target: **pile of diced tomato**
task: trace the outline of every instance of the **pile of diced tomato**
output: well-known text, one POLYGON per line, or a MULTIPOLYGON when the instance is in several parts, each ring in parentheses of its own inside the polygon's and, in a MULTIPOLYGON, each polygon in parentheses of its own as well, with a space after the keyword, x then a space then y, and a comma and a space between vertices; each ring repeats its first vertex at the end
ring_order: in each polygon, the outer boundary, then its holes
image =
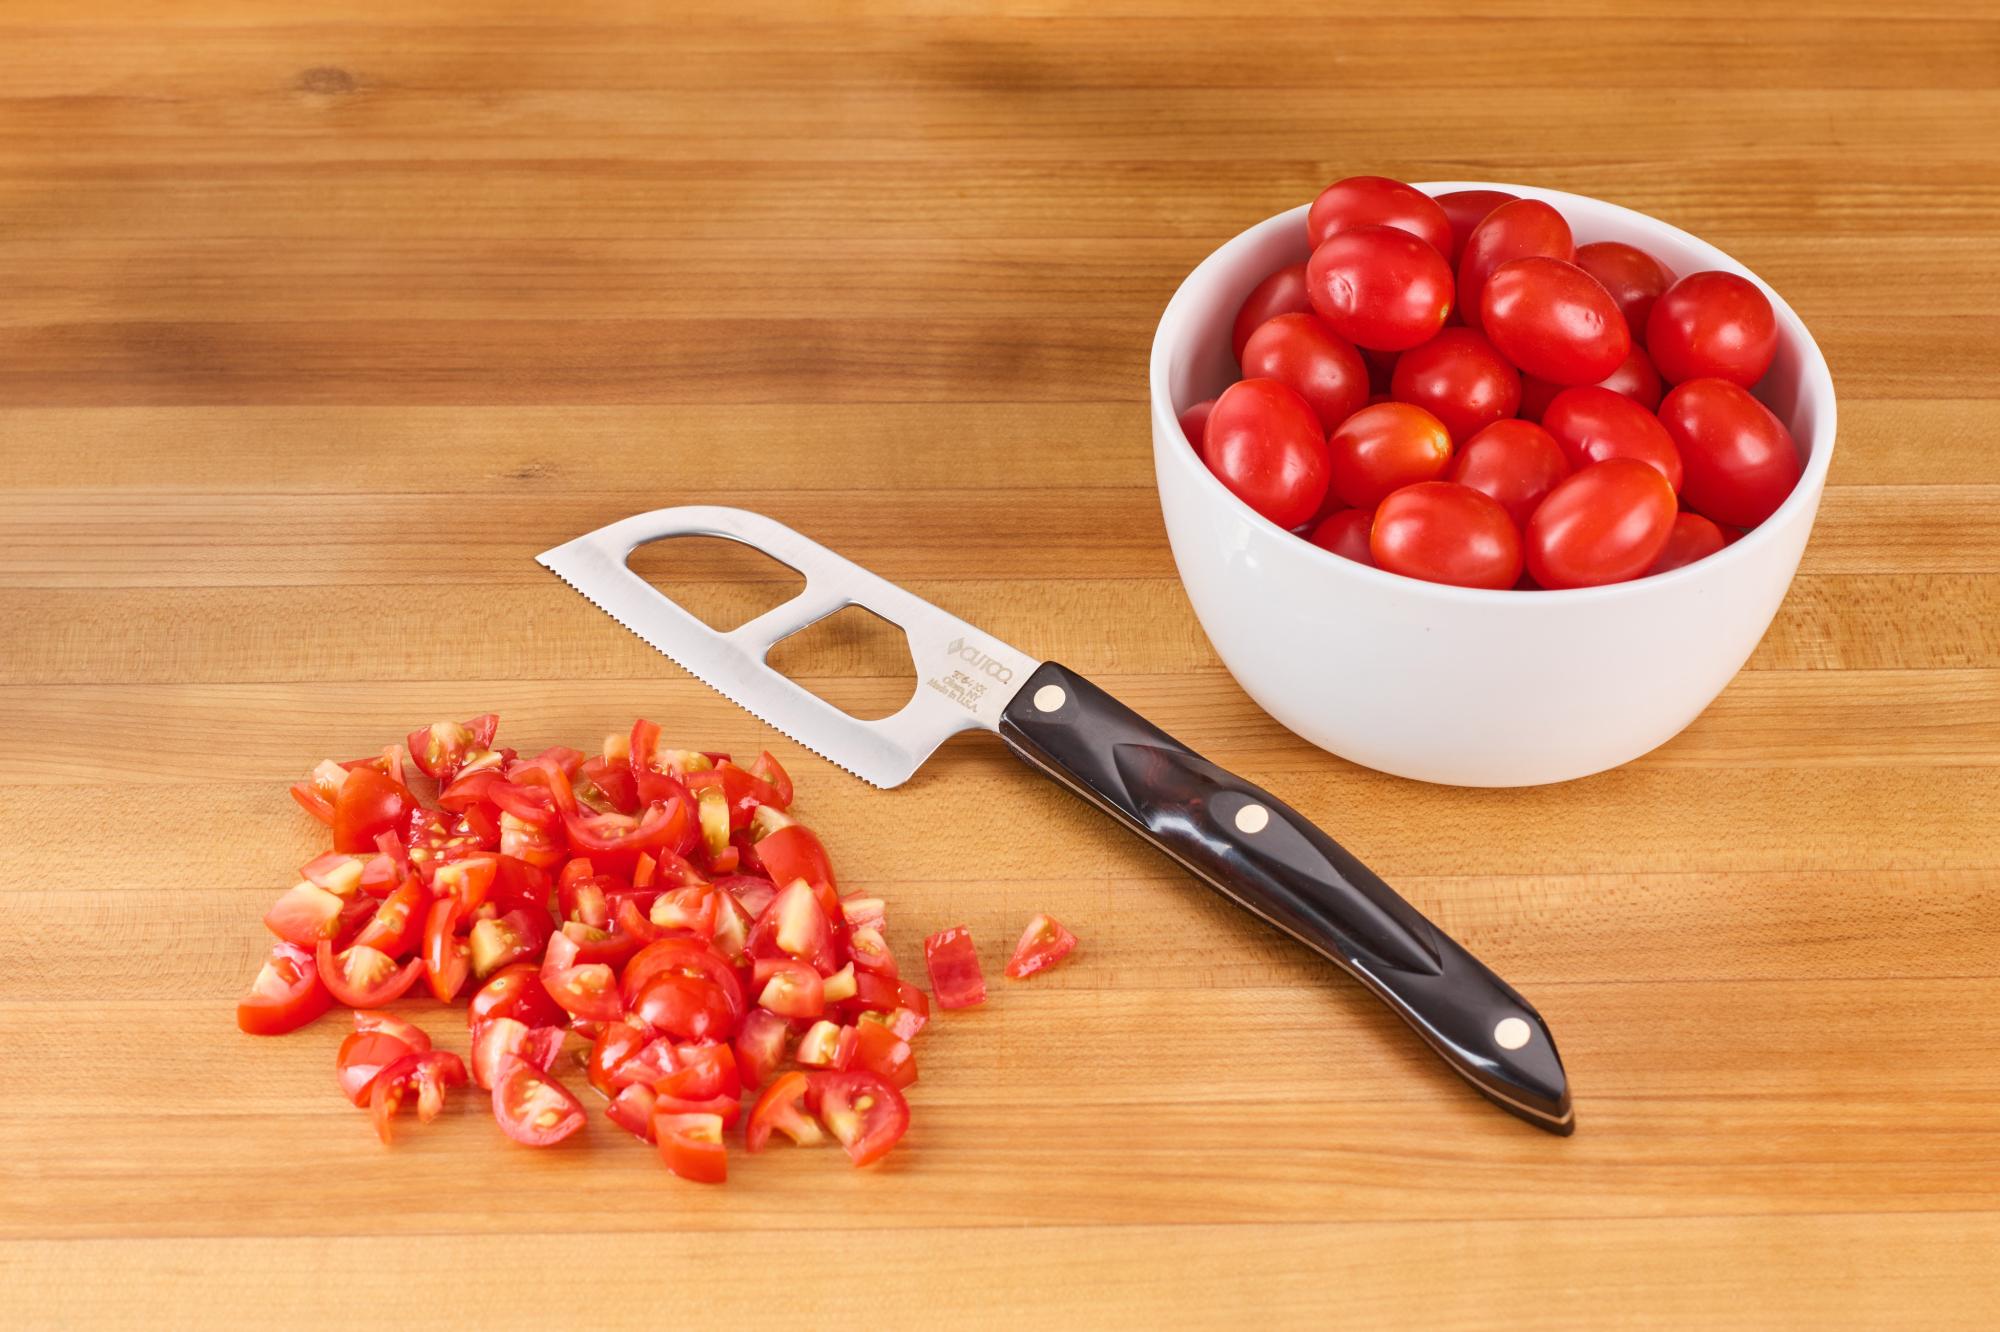
MULTIPOLYGON (((668 1168, 684 1178, 718 1182, 726 1176, 726 1133, 742 1121, 746 1150, 763 1151, 775 1131, 803 1146, 834 1136, 858 1166, 880 1159, 906 1132, 910 1114, 901 1090, 918 1078, 911 1044, 930 1017, 926 994, 899 975, 881 898, 841 894, 820 838, 791 815, 792 780, 768 752, 745 768, 725 754, 665 748, 650 721, 607 739, 597 756, 560 746, 527 758, 495 745, 497 716, 421 728, 377 758, 320 764, 291 794, 332 831, 332 850, 311 860, 264 918, 280 942, 237 1008, 240 1028, 258 1035, 292 1031, 342 1003, 356 1020, 337 1057, 339 1086, 390 1142, 398 1110, 410 1096, 427 1123, 468 1080, 491 1093, 493 1114, 509 1138, 534 1147, 558 1143, 584 1127, 586 1112, 558 1074, 576 1068, 605 1099, 608 1118, 658 1148, 668 1168), (421 982, 447 1005, 468 993, 470 1068, 411 1021, 381 1012, 421 982), (435 787, 427 803, 411 766, 435 787)), ((928 939, 925 956, 940 1007, 966 1007, 985 998, 976 951, 962 926, 928 939)), ((1018 979, 1060 961, 1076 944, 1061 924, 1037 915, 1006 971, 1018 979)))

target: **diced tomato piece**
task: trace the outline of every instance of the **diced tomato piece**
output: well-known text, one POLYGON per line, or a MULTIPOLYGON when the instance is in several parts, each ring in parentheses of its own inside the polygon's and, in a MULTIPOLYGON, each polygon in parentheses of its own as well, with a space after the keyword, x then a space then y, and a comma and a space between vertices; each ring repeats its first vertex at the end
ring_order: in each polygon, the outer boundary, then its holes
POLYGON ((840 899, 842 916, 849 928, 856 931, 866 928, 872 928, 879 932, 886 927, 886 903, 880 898, 854 893, 840 899))
POLYGON ((320 941, 332 939, 338 932, 342 912, 345 905, 341 897, 309 882, 301 881, 281 895, 264 917, 264 924, 280 939, 302 948, 314 948, 320 941))
POLYGON ((423 961, 414 957, 398 968, 394 960, 377 949, 364 945, 357 945, 335 955, 331 941, 321 940, 317 946, 316 961, 321 980, 334 999, 352 1008, 362 1009, 379 1008, 403 996, 423 971, 423 961))
POLYGON ((430 1051, 419 1055, 416 1076, 419 1121, 425 1123, 432 1122, 443 1110, 446 1089, 464 1086, 468 1080, 467 1068, 458 1055, 448 1051, 430 1051))
POLYGON ((552 923, 546 911, 534 908, 517 908, 496 919, 485 919, 474 922, 469 938, 473 968, 476 975, 483 980, 509 964, 539 958, 553 931, 552 923))
POLYGON ((832 927, 813 887, 797 879, 778 893, 751 926, 744 949, 754 959, 784 956, 802 960, 824 975, 840 966, 832 927))
POLYGON ((350 899, 359 888, 362 872, 369 857, 357 854, 327 852, 306 863, 299 871, 303 879, 344 899, 350 899))
POLYGON ((238 1028, 249 1034, 276 1035, 294 1030, 312 1021, 331 1008, 332 998, 318 978, 317 964, 310 951, 282 941, 274 945, 271 954, 237 1005, 238 1028))
POLYGON ((655 1089, 663 1094, 695 1099, 740 1095, 742 1088, 734 1052, 728 1044, 713 1043, 695 1044, 679 1045, 676 1050, 677 1066, 655 1082, 655 1089))
POLYGON ((500 836, 498 849, 503 854, 539 868, 546 868, 560 863, 565 854, 559 842, 560 835, 555 825, 543 826, 528 822, 511 811, 503 811, 499 818, 500 836))
POLYGON ((586 760, 577 773, 575 784, 575 793, 580 804, 596 812, 637 813, 642 806, 628 762, 597 757, 586 760))
POLYGON ((360 1032, 379 1032, 400 1040, 414 1052, 421 1053, 431 1050, 432 1042, 427 1033, 409 1021, 394 1015, 380 1012, 357 1011, 353 1014, 355 1031, 360 1032))
POLYGON ((410 1089, 417 1091, 419 1121, 427 1123, 436 1119, 444 1107, 447 1089, 466 1084, 467 1074, 463 1062, 452 1052, 426 1051, 406 1055, 382 1070, 372 1082, 369 1093, 371 1114, 377 1134, 385 1145, 392 1143, 394 1117, 410 1089))
POLYGON ((762 802, 768 806, 774 806, 780 809, 788 809, 794 800, 794 789, 792 780, 777 759, 765 750, 752 764, 749 771, 772 788, 773 798, 762 802))
POLYGON ((653 1120, 654 1133, 663 1162, 670 1171, 678 1177, 696 1182, 721 1183, 727 1179, 727 1152, 722 1140, 723 1122, 720 1116, 713 1114, 660 1113, 656 1111, 653 1120))
POLYGON ((605 1111, 608 1118, 644 1141, 654 1142, 652 1120, 656 1099, 653 1089, 642 1083, 635 1083, 625 1087, 610 1099, 605 1111))
POLYGON ((579 963, 604 963, 615 969, 621 968, 647 940, 638 939, 622 929, 607 930, 572 921, 565 924, 559 932, 569 938, 577 946, 577 959, 579 963))
POLYGON ((857 1046, 857 1029, 853 1026, 844 1026, 822 1018, 813 1023, 801 1037, 794 1057, 800 1065, 817 1068, 846 1069, 853 1061, 857 1046))
POLYGON ((517 1056, 506 1060, 491 1093, 495 1118, 508 1137, 527 1146, 543 1147, 559 1142, 583 1128, 586 1116, 582 1104, 556 1079, 517 1056))
POLYGON ((413 761, 420 770, 437 780, 441 786, 449 784, 462 770, 498 760, 489 747, 497 729, 498 718, 493 714, 486 714, 465 723, 439 722, 412 732, 407 736, 407 747, 413 761))
POLYGON ((291 796, 303 809, 323 824, 331 825, 334 817, 334 806, 318 793, 309 782, 293 783, 289 789, 291 796))
POLYGON ((616 1095, 619 1089, 614 1077, 623 1065, 655 1038, 651 1029, 629 1018, 621 1018, 607 1023, 593 1041, 586 1064, 587 1076, 591 1085, 607 1097, 616 1095))
POLYGON ((682 1097, 655 1090, 655 1114, 713 1114, 720 1118, 725 1129, 732 1127, 739 1121, 742 1113, 742 1104, 739 1096, 718 1096, 702 1098, 682 1097))
POLYGON ((560 1026, 567 1021, 567 1014, 548 994, 542 984, 537 965, 523 962, 511 965, 494 974, 473 996, 468 1007, 468 1026, 475 1029, 480 1023, 501 1017, 514 1018, 529 1027, 560 1026))
POLYGON ((784 1060, 791 1025, 786 1019, 766 1009, 756 1008, 745 1016, 734 1046, 739 1075, 746 1088, 754 1089, 761 1086, 784 1060))
POLYGON ((851 1014, 873 1010, 880 1011, 895 1007, 900 1000, 900 983, 878 973, 856 970, 852 975, 852 994, 842 1003, 843 1010, 851 1014))
POLYGON ((968 930, 961 925, 940 931, 926 939, 924 946, 926 964, 937 1000, 942 1008, 954 1009, 977 1005, 985 999, 985 987, 976 950, 968 930))
POLYGON ((417 948, 421 940, 428 907, 427 895, 414 877, 407 879, 385 899, 355 940, 355 945, 371 947, 399 960, 417 948))
POLYGON ((861 1014, 861 1022, 878 1022, 904 1041, 912 1041, 928 1022, 927 1016, 901 1006, 884 1013, 880 1011, 861 1014))
POLYGON ((471 1030, 471 1070, 475 1084, 490 1091, 498 1079, 508 1058, 519 1058, 544 1071, 552 1067, 564 1044, 565 1031, 559 1026, 530 1027, 515 1018, 502 1016, 481 1022, 471 1030))
POLYGON ((662 932, 652 924, 645 910, 641 908, 635 896, 620 896, 614 909, 614 925, 619 933, 633 940, 641 947, 662 938, 662 932))
POLYGON ((676 1043, 669 1036, 653 1036, 643 1047, 622 1063, 612 1075, 611 1082, 615 1090, 639 1081, 657 1089, 657 1084, 676 1070, 679 1065, 676 1043))
POLYGON ((332 819, 334 851, 350 853, 374 851, 379 833, 395 830, 400 824, 410 798, 401 784, 371 767, 357 767, 350 770, 339 788, 332 819))
POLYGON ((657 975, 646 984, 632 1010, 639 1019, 655 1029, 681 1040, 711 1039, 726 1040, 733 1037, 739 1014, 724 990, 711 980, 668 971, 657 975))
POLYGON ((487 905, 491 910, 484 914, 501 915, 520 908, 548 912, 551 880, 544 869, 502 854, 497 857, 495 877, 487 895, 487 905))
POLYGON ((539 977, 548 995, 574 1018, 590 1021, 610 1022, 623 1015, 616 974, 610 966, 601 962, 582 963, 577 961, 579 946, 569 935, 559 932, 549 939, 539 977))
POLYGON ((852 929, 848 939, 849 952, 856 967, 891 980, 897 979, 898 971, 896 960, 879 928, 874 926, 860 926, 852 929))
POLYGON ((380 1031, 358 1031, 345 1038, 337 1053, 336 1068, 342 1093, 356 1106, 365 1106, 374 1081, 383 1071, 400 1059, 420 1052, 393 1034, 380 1031))
POLYGON ((806 964, 792 960, 760 959, 758 963, 759 981, 758 1005, 784 1017, 795 1019, 818 1018, 824 1010, 824 984, 820 975, 806 964))
POLYGON ((699 940, 666 937, 642 948, 626 966, 621 978, 621 995, 628 1007, 635 1006, 643 989, 659 974, 672 972, 712 982, 725 996, 732 1014, 730 1024, 732 1029, 746 1010, 743 988, 736 972, 728 962, 699 940))
POLYGON ((897 988, 897 1003, 924 1018, 928 1018, 930 1010, 929 1002, 924 992, 908 981, 899 981, 897 988))
POLYGON ((1022 936, 1013 957, 1006 966, 1004 974, 1011 979, 1023 979, 1054 965, 1070 954, 1078 944, 1076 936, 1047 914, 1038 914, 1033 917, 1022 936))
POLYGON ((738 874, 719 879, 716 886, 733 898, 745 915, 753 921, 765 911, 776 895, 776 886, 766 878, 738 874))
POLYGON ((408 1088, 414 1080, 419 1056, 413 1053, 406 1053, 379 1071, 369 1084, 368 1103, 376 1134, 385 1146, 393 1142, 393 1121, 408 1088))
MULTIPOLYGON (((695 797, 701 836, 709 857, 716 857, 730 849, 729 840, 731 829, 729 803, 719 783, 699 784, 691 777, 689 784, 691 794, 695 797)), ((695 774, 699 777, 709 774, 695 774)))
POLYGON ((469 944, 455 932, 462 909, 457 898, 447 892, 432 903, 425 920, 422 943, 422 953, 426 980, 434 996, 447 1004, 453 1001, 469 977, 471 968, 469 944))
POLYGON ((800 1146, 812 1146, 824 1140, 820 1124, 804 1106, 810 1087, 807 1074, 789 1070, 775 1078, 754 1103, 745 1132, 745 1149, 754 1154, 764 1150, 773 1131, 782 1133, 800 1146))
POLYGON ((712 885, 702 884, 667 890, 655 899, 649 914, 650 923, 659 930, 683 930, 705 939, 712 938, 715 933, 719 893, 712 885))
POLYGON ((897 1088, 905 1087, 917 1081, 918 1073, 912 1050, 907 1040, 899 1036, 885 1024, 863 1020, 850 1029, 856 1033, 852 1066, 877 1075, 897 1088))
POLYGON ((836 971, 824 977, 822 995, 824 1002, 829 1005, 843 1003, 855 998, 858 992, 857 976, 853 962, 849 962, 836 971))
POLYGON ((817 837, 803 824, 792 823, 757 841, 754 848, 772 882, 786 884, 799 880, 833 889, 837 888, 827 853, 817 837))
POLYGON ((750 918, 735 898, 727 892, 717 888, 714 894, 715 925, 710 941, 713 948, 734 965, 747 965, 745 958, 750 918))
POLYGON ((396 856, 382 851, 365 859, 359 885, 360 891, 372 899, 385 899, 406 877, 402 865, 396 856))
POLYGON ((909 1122, 909 1107, 899 1091, 882 1078, 869 1072, 851 1070, 846 1072, 815 1073, 810 1080, 812 1100, 822 1121, 846 1149, 855 1167, 868 1165, 884 1156, 906 1133, 909 1122))

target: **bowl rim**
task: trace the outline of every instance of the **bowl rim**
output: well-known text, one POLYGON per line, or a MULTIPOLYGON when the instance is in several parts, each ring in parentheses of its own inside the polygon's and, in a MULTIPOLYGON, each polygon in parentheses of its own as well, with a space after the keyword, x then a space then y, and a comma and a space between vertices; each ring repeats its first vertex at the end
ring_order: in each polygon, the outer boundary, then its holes
POLYGON ((1646 228, 1657 230, 1719 257, 1718 267, 1752 280, 1771 301, 1781 334, 1794 340, 1800 351, 1801 399, 1814 401, 1817 418, 1799 483, 1767 520, 1718 552, 1672 571, 1605 585, 1568 589, 1536 589, 1533 596, 1520 596, 1515 589, 1468 588, 1410 578, 1353 561, 1317 546, 1259 514, 1213 475, 1193 448, 1161 448, 1159 439, 1185 439, 1168 388, 1169 328, 1197 280, 1228 263, 1231 252, 1287 225, 1302 225, 1311 204, 1302 204, 1255 223, 1217 246, 1180 283, 1161 314, 1150 350, 1149 384, 1155 440, 1156 485, 1160 466, 1175 466, 1196 475, 1196 484, 1265 529, 1290 539, 1304 557, 1339 577, 1359 576, 1383 586, 1396 585, 1412 595, 1445 602, 1532 606, 1564 605, 1645 595, 1701 578, 1720 576, 1757 557, 1802 510, 1817 504, 1830 464, 1837 426, 1837 396, 1823 352, 1802 319, 1768 282, 1716 245, 1649 214, 1602 199, 1539 186, 1487 181, 1411 181, 1411 186, 1430 195, 1467 190, 1503 191, 1561 206, 1569 200, 1612 211, 1646 228))

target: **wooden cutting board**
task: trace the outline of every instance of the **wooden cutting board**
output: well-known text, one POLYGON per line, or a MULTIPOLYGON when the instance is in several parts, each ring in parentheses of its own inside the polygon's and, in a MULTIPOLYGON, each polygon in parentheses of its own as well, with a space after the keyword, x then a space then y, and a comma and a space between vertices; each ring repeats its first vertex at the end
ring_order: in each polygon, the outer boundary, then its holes
MULTIPOLYGON (((1020 0, 979 16, 935 0, 896 18, 877 6, 396 1, 313 6, 13 0, 0 21, 0 901, 0 1278, 11 1326, 274 1326, 447 1316, 484 1325, 1075 1325, 1992 1326, 2000 1301, 2000 433, 1991 355, 2000 338, 2000 28, 1978 6, 1831 3, 1774 20, 1717 0, 1576 19, 1551 3, 1426 0, 1336 21, 1308 0, 1187 8, 1161 0, 1020 0), (1354 171, 1531 181, 1617 200, 1709 237, 1781 288, 1822 339, 1842 395, 1840 453, 1800 578, 1751 666, 1685 735, 1623 770, 1549 790, 1455 791, 1381 777, 1309 748, 1256 712, 1220 668, 1176 584, 1151 487, 1143 364, 1155 317, 1180 276, 1222 238, 1354 171), (885 896, 905 959, 934 928, 971 925, 996 994, 926 1036, 907 1147, 866 1173, 827 1151, 737 1157, 724 1190, 680 1184, 606 1123, 546 1154, 508 1145, 475 1100, 385 1151, 333 1086, 336 1019, 279 1041, 239 1035, 230 1008, 268 946, 257 917, 317 841, 283 789, 319 758, 370 752, 421 723, 495 709, 511 744, 588 743, 644 713, 693 746, 781 755, 847 881, 885 896), (955 741, 904 790, 873 792, 690 682, 532 564, 533 553, 621 514, 693 499, 761 507, 1014 642, 1090 673, 1171 731, 1320 819, 1540 1005, 1567 1057, 1581 1128, 1570 1141, 1537 1134, 1480 1102, 1367 997, 982 740, 955 741), (1070 965, 1021 986, 996 977, 1007 946, 1033 911, 1053 911, 1085 940, 1070 965)), ((846 624, 785 649, 786 666, 856 708, 899 697, 882 634, 846 624)), ((783 595, 771 569, 696 551, 646 566, 719 617, 783 595)), ((411 1000, 407 1011, 462 1048, 457 1015, 411 1000)))

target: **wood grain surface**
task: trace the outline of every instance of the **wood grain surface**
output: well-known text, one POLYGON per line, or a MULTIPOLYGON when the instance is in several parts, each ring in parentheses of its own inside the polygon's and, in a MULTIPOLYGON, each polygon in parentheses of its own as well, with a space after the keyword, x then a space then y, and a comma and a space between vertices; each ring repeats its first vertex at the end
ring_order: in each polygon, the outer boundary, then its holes
MULTIPOLYGON (((1612 6, 1425 0, 1345 15, 1318 1, 1020 0, 1001 5, 725 4, 8 0, 0 10, 0 1058, 0 1282, 7 1326, 744 1326, 1992 1327, 2000 1316, 2000 230, 2000 24, 1985 5, 1612 6), (1683 736, 1620 771, 1546 790, 1457 791, 1377 776, 1304 745, 1254 709, 1222 671, 1175 581, 1150 480, 1144 351, 1176 280, 1225 236, 1356 172, 1529 181, 1614 199, 1704 235, 1770 278, 1820 336, 1842 396, 1841 445, 1801 576, 1749 668, 1683 736), (546 1154, 507 1145, 475 1099, 385 1151, 332 1085, 339 1020, 264 1042, 235 1032, 230 1007, 268 946, 257 916, 317 841, 283 790, 318 758, 370 751, 423 721, 492 709, 518 746, 590 740, 644 712, 700 747, 780 753, 847 880, 885 895, 906 957, 931 929, 968 922, 993 969, 1031 911, 1052 910, 1085 940, 1073 963, 933 1027, 906 1148, 866 1173, 828 1152, 737 1157, 726 1190, 681 1185, 606 1123, 546 1154), (689 500, 759 506, 1020 645, 1091 673, 1178 736, 1318 817, 1540 1006, 1566 1055, 1581 1128, 1557 1141, 1492 1111, 1356 989, 980 739, 956 740, 905 789, 875 793, 708 693, 533 566, 535 551, 629 512, 689 500)), ((857 709, 895 702, 897 664, 858 630, 786 645, 786 668, 857 709)), ((646 571, 720 616, 776 600, 782 577, 741 557, 649 553, 646 571)), ((463 1044, 456 1016, 409 1002, 446 1044, 463 1044)))

